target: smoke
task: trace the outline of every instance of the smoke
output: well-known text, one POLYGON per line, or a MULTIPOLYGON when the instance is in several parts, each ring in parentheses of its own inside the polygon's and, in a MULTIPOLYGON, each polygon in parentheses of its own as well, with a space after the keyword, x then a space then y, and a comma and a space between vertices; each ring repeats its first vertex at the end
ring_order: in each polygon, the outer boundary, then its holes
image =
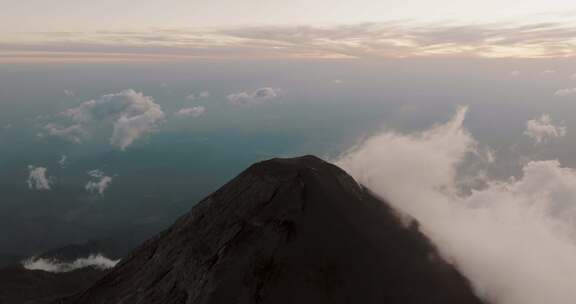
POLYGON ((460 175, 459 170, 470 156, 481 156, 479 145, 463 126, 467 108, 461 108, 451 120, 444 124, 433 126, 429 130, 408 134, 384 131, 367 139, 341 156, 337 163, 360 182, 385 199, 397 209, 419 220, 424 233, 430 237, 446 259, 453 262, 472 283, 478 294, 492 303, 501 304, 512 304, 573 303, 576 298, 576 289, 572 287, 576 279, 576 170, 564 167, 556 160, 526 162, 521 177, 504 180, 486 180, 483 188, 462 191, 459 186, 461 181, 470 177, 460 175))
POLYGON ((92 267, 103 270, 115 267, 120 260, 112 260, 100 254, 92 255, 85 258, 79 258, 72 262, 63 262, 56 259, 42 258, 32 257, 22 262, 23 267, 28 270, 40 270, 55 273, 59 273, 68 272, 87 267, 92 267))

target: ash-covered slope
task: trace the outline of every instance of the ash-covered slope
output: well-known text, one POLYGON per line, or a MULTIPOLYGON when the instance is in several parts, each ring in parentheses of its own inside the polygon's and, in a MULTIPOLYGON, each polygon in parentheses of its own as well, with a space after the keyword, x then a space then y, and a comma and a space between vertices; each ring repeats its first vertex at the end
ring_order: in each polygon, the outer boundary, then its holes
POLYGON ((415 224, 406 226, 387 205, 359 185, 342 170, 313 156, 290 159, 275 159, 255 164, 219 190, 205 199, 175 223, 172 227, 145 243, 87 291, 57 303, 103 304, 108 303, 161 303, 165 304, 240 303, 317 303, 460 304, 482 303, 473 293, 466 279, 451 265, 443 261, 430 243, 417 229, 415 224))

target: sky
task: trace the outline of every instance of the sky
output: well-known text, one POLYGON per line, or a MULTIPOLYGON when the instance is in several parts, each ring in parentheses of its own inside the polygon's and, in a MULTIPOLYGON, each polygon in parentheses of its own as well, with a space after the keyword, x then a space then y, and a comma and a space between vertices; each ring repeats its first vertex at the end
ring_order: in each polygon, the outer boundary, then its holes
POLYGON ((566 0, 552 0, 507 1, 505 5, 500 1, 429 1, 411 0, 398 2, 365 0, 355 1, 281 1, 230 1, 226 0, 208 1, 111 1, 107 0, 90 2, 65 0, 53 1, 34 0, 4 3, 0 16, 3 25, 0 31, 0 62, 172 61, 205 58, 250 58, 254 57, 336 59, 349 58, 472 57, 528 58, 572 57, 575 52, 574 27, 576 19, 576 3, 566 0))

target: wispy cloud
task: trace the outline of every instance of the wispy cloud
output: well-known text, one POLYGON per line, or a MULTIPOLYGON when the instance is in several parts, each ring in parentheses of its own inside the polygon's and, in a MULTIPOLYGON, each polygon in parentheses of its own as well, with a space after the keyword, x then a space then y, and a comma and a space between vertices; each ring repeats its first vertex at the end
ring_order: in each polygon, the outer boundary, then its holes
POLYGON ((572 96, 576 95, 576 88, 567 88, 565 89, 560 89, 556 91, 554 95, 558 97, 561 97, 572 96))
POLYGON ((239 27, 232 29, 160 29, 145 31, 44 32, 40 33, 21 33, 11 39, 6 38, 0 41, 0 61, 20 60, 39 60, 46 57, 61 60, 180 60, 188 58, 271 57, 357 58, 450 57, 512 57, 519 58, 574 57, 576 53, 576 27, 566 22, 545 22, 530 24, 504 23, 476 24, 460 24, 444 23, 424 24, 406 21, 401 22, 369 23, 333 26, 273 26, 239 27))
POLYGON ((227 99, 232 103, 238 105, 243 105, 247 106, 251 105, 262 104, 280 97, 281 90, 273 88, 268 87, 264 87, 255 90, 251 92, 241 92, 227 95, 227 99))

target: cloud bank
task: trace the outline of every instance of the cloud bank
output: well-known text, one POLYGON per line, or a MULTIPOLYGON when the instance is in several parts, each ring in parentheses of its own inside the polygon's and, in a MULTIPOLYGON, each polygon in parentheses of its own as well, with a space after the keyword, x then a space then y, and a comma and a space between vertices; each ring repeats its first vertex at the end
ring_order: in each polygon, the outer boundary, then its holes
POLYGON ((23 267, 28 270, 38 270, 55 273, 59 273, 68 272, 87 267, 92 267, 103 270, 115 267, 120 260, 112 260, 100 254, 92 255, 85 258, 79 258, 72 262, 63 262, 56 259, 38 258, 32 257, 22 262, 23 267))
POLYGON ((543 114, 542 116, 536 119, 529 120, 526 124, 526 129, 524 134, 528 136, 534 140, 536 144, 544 143, 556 138, 565 136, 567 132, 567 128, 564 126, 557 126, 553 124, 551 119, 548 114, 543 114))
POLYGON ((47 168, 38 166, 38 167, 30 165, 28 166, 29 176, 27 182, 29 189, 36 190, 50 190, 53 183, 53 179, 47 175, 47 168))
POLYGON ((466 277, 470 279, 478 294, 495 304, 539 304, 543 303, 570 304, 576 297, 576 291, 572 286, 576 278, 576 228, 573 223, 576 218, 576 170, 563 167, 557 160, 541 161, 532 161, 525 164, 522 177, 505 180, 487 180, 485 186, 468 192, 461 191, 458 182, 466 177, 459 176, 458 170, 464 163, 466 157, 479 154, 479 145, 463 125, 466 109, 460 109, 456 115, 448 122, 420 132, 404 134, 386 130, 365 140, 342 155, 336 163, 373 191, 387 200, 398 210, 419 220, 422 229, 434 242, 449 261, 453 261, 466 277))
POLYGON ((130 89, 116 93, 103 95, 96 99, 86 101, 76 107, 67 110, 60 114, 71 121, 68 125, 60 125, 53 123, 45 124, 44 129, 52 136, 56 136, 67 139, 73 142, 79 143, 89 135, 98 125, 109 124, 113 126, 113 131, 110 140, 111 145, 115 146, 122 150, 124 150, 131 145, 139 138, 155 129, 166 116, 159 105, 152 98, 130 89))
POLYGON ((256 105, 265 103, 280 97, 280 90, 268 87, 264 87, 255 90, 251 92, 241 92, 228 95, 227 98, 231 103, 238 105, 256 105))
POLYGON ((99 170, 92 170, 87 173, 91 179, 85 186, 86 190, 92 193, 96 192, 100 195, 103 195, 106 190, 107 190, 113 179, 112 177, 105 175, 103 171, 99 170))

